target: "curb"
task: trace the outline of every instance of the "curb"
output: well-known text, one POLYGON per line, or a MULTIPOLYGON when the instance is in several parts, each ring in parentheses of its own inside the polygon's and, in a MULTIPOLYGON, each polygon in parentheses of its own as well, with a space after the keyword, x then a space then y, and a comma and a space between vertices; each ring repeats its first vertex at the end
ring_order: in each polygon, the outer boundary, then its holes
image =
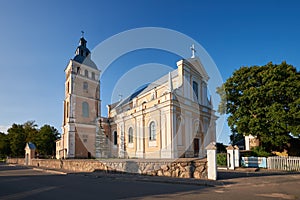
POLYGON ((36 168, 31 168, 36 171, 40 171, 49 173, 56 174, 67 175, 68 173, 60 171, 52 170, 48 169, 36 168))

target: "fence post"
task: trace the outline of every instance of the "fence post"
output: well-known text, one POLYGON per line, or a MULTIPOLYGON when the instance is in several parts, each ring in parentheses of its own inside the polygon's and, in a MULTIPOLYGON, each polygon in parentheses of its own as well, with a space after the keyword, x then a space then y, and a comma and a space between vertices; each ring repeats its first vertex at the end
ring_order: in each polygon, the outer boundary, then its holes
POLYGON ((207 167, 208 179, 215 180, 217 179, 217 166, 216 151, 217 149, 216 144, 215 142, 211 142, 206 148, 207 152, 207 167))
POLYGON ((233 171, 235 167, 233 166, 235 165, 234 160, 235 160, 234 153, 234 147, 231 145, 230 145, 226 148, 227 152, 227 168, 229 169, 233 169, 233 171))

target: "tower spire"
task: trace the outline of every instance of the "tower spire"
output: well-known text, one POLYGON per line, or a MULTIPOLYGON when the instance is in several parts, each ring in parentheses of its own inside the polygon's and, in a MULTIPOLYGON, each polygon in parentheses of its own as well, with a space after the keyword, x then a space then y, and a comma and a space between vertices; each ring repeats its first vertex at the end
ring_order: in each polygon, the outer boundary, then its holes
POLYGON ((76 49, 74 58, 72 59, 75 61, 81 64, 84 64, 91 67, 95 69, 97 69, 97 67, 95 63, 91 60, 91 53, 89 49, 87 47, 87 42, 84 37, 84 31, 81 31, 81 37, 79 41, 79 43, 76 49))

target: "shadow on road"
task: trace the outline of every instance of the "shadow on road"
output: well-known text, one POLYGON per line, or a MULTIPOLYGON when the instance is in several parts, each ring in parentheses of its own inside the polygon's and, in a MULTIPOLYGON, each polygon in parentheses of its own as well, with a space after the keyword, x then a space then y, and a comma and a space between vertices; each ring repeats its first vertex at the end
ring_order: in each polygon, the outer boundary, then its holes
POLYGON ((223 170, 219 170, 218 173, 218 180, 223 180, 239 178, 256 177, 268 176, 272 176, 277 175, 275 176, 281 175, 296 174, 300 174, 300 172, 295 172, 277 171, 268 171, 266 170, 254 172, 248 172, 223 170))
MULTIPOLYGON (((60 198, 61 199, 67 199, 71 197, 73 200, 80 199, 97 199, 101 194, 101 199, 113 199, 136 198, 151 197, 154 195, 160 195, 167 196, 175 194, 188 193, 192 194, 201 191, 205 191, 210 188, 204 186, 188 184, 170 184, 163 182, 141 181, 133 180, 138 177, 125 174, 111 176, 108 174, 102 176, 94 173, 77 173, 65 175, 60 175, 45 173, 42 171, 37 171, 27 167, 3 165, 1 163, 0 168, 0 199, 42 199, 47 200, 60 198)), ((128 162, 128 169, 134 171, 135 169, 134 164, 128 162)))

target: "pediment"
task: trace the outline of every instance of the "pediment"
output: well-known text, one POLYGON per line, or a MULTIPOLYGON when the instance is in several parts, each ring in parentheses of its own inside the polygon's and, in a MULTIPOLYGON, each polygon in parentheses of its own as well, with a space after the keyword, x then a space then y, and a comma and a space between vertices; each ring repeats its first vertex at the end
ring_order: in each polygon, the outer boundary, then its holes
POLYGON ((199 58, 200 57, 195 56, 197 57, 187 59, 188 62, 191 66, 192 67, 196 69, 196 71, 198 71, 205 81, 208 82, 209 78, 209 77, 204 67, 199 58))

